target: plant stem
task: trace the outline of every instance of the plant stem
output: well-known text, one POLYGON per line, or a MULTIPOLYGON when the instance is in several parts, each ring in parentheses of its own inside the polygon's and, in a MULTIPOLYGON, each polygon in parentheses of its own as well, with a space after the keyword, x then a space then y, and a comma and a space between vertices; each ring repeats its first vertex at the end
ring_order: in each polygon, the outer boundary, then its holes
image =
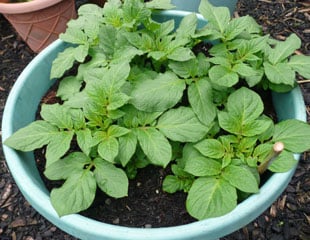
POLYGON ((281 142, 275 142, 271 151, 264 161, 258 166, 258 171, 260 175, 264 173, 272 163, 277 157, 284 149, 284 144, 281 142))

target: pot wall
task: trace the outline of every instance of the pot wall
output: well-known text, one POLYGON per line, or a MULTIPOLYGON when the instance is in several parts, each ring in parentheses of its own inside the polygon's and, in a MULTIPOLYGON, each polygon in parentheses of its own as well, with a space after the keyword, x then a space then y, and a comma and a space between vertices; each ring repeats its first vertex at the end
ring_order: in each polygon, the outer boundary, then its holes
MULTIPOLYGON (((201 0, 171 0, 172 4, 176 6, 175 10, 183 10, 193 12, 198 12, 198 10, 201 0)), ((210 3, 214 6, 224 6, 229 8, 231 15, 232 15, 236 7, 237 1, 238 0, 209 0, 210 3)))
MULTIPOLYGON (((216 239, 226 235, 246 225, 257 217, 275 201, 286 187, 294 173, 295 169, 285 173, 281 173, 273 174, 270 178, 261 188, 259 193, 251 196, 240 204, 233 211, 222 217, 208 219, 181 226, 149 229, 133 228, 112 225, 99 222, 82 216, 78 214, 73 214, 59 218, 52 206, 50 201, 49 194, 40 177, 36 167, 34 157, 32 152, 25 153, 3 146, 3 149, 8 166, 19 188, 29 202, 37 211, 51 222, 68 233, 80 239, 97 240, 99 239, 104 240, 156 240, 207 240, 216 239)), ((53 83, 49 78, 51 65, 58 52, 60 52, 67 46, 62 41, 57 40, 34 58, 22 73, 15 84, 8 98, 3 115, 2 128, 2 135, 3 141, 20 128, 25 126, 34 120, 36 111, 42 97, 53 83)), ((296 88, 292 91, 285 94, 274 94, 275 107, 280 119, 295 118, 306 121, 305 108, 300 88, 296 88)), ((173 11, 168 12, 174 16, 173 11)), ((186 14, 184 13, 176 12, 178 14, 186 14)))
POLYGON ((39 52, 58 38, 59 34, 65 31, 67 22, 71 19, 76 17, 75 0, 35 0, 30 2, 14 3, 4 4, 6 3, 0 3, 0 13, 3 13, 5 17, 15 29, 21 37, 34 52, 39 52))

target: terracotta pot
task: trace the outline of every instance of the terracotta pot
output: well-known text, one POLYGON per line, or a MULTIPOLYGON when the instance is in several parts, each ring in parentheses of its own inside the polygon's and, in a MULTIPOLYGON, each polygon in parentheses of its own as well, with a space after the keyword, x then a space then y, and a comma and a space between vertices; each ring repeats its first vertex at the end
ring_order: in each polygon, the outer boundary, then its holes
POLYGON ((65 31, 67 22, 71 19, 76 17, 75 0, 34 0, 29 2, 15 3, 5 3, 1 0, 0 5, 0 11, 16 30, 21 37, 34 52, 39 52, 55 40, 58 39, 59 34, 65 31))

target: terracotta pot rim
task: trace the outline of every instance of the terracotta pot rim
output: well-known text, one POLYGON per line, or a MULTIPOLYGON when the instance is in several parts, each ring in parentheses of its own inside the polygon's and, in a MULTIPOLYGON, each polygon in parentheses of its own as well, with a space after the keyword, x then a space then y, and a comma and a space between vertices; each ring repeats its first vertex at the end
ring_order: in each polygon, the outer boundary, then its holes
POLYGON ((0 3, 0 13, 5 14, 20 14, 32 12, 40 10, 51 6, 63 1, 64 0, 34 0, 29 2, 15 3, 0 3))

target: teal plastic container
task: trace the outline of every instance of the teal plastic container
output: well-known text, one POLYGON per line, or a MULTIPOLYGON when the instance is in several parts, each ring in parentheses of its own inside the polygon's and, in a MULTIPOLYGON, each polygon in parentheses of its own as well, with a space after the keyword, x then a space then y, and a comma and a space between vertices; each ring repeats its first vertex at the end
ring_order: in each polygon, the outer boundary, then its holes
MULTIPOLYGON (((87 240, 208 240, 217 239, 236 231, 255 219, 275 201, 285 189, 293 176, 295 169, 290 170, 289 172, 273 174, 260 189, 259 193, 253 195, 241 203, 231 212, 223 216, 199 221, 189 224, 172 227, 168 227, 148 229, 118 226, 104 223, 76 214, 69 215, 59 218, 52 206, 50 201, 49 192, 46 188, 40 176, 36 166, 33 152, 19 152, 4 145, 3 149, 8 166, 13 177, 20 190, 31 205, 42 215, 48 220, 67 233, 80 239, 87 240)), ((21 74, 11 90, 5 106, 2 123, 2 140, 4 141, 16 131, 32 122, 35 118, 36 111, 42 97, 48 90, 54 82, 49 79, 51 66, 58 53, 64 50, 67 46, 64 42, 57 40, 34 58, 21 74)), ((306 121, 306 112, 302 94, 299 88, 296 88, 292 91, 285 94, 273 94, 275 108, 279 119, 293 118, 306 121)), ((178 19, 189 13, 178 11, 168 11, 160 14, 160 18, 174 18, 178 19)), ((300 156, 296 156, 296 160, 300 156)))
MULTIPOLYGON (((181 10, 193 12, 198 12, 198 10, 201 0, 171 0, 171 3, 176 6, 175 10, 181 10)), ((217 7, 221 6, 228 7, 230 11, 231 15, 232 15, 236 8, 237 0, 209 0, 209 1, 213 6, 217 6, 217 7)))

